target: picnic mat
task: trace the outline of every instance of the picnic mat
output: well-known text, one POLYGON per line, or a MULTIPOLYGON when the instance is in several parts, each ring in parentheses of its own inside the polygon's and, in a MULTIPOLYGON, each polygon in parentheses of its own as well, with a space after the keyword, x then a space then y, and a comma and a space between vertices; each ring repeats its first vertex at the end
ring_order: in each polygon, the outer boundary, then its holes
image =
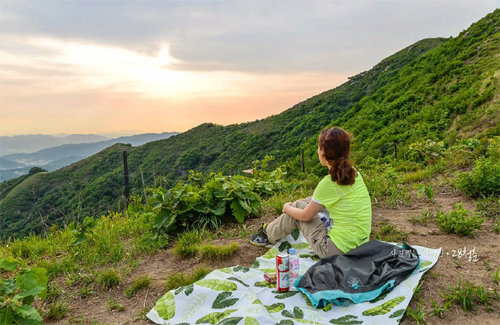
POLYGON ((214 270, 204 278, 190 285, 171 290, 161 297, 147 315, 149 319, 158 324, 238 324, 242 325, 267 324, 398 324, 404 313, 423 274, 435 264, 441 252, 441 248, 435 249, 412 245, 419 253, 421 260, 420 268, 388 293, 384 293, 372 301, 356 304, 350 303, 340 306, 330 304, 320 310, 312 307, 306 296, 293 288, 288 292, 278 292, 275 287, 264 280, 263 273, 275 273, 275 256, 280 252, 284 252, 293 246, 300 258, 300 274, 304 274, 319 258, 310 247, 301 233, 296 231, 283 239, 262 256, 258 258, 251 267, 236 266, 214 270))

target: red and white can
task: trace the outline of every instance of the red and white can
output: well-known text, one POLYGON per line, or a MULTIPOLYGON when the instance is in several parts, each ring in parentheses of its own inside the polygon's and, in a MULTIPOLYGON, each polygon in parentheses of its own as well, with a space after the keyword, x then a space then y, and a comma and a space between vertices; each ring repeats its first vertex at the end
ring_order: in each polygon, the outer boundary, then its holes
POLYGON ((290 284, 289 277, 289 258, 288 254, 284 253, 281 253, 276 256, 276 276, 277 290, 283 292, 289 291, 290 284))

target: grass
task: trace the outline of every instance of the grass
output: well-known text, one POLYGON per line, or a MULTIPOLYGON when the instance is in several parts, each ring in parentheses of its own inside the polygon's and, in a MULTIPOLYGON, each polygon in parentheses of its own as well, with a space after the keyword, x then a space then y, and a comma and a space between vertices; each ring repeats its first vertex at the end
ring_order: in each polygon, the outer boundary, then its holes
POLYGON ((361 171, 364 180, 371 197, 373 204, 379 206, 394 207, 398 207, 402 205, 409 206, 412 204, 410 186, 404 183, 402 179, 401 173, 397 172, 390 166, 381 165, 383 166, 368 166, 361 171))
POLYGON ((183 232, 179 237, 174 247, 173 251, 176 256, 183 257, 189 257, 194 256, 198 253, 199 245, 202 241, 210 236, 210 233, 206 230, 193 229, 193 230, 183 232))
POLYGON ((420 216, 412 216, 410 220, 410 221, 412 224, 416 224, 427 225, 434 217, 434 215, 432 211, 430 210, 426 211, 423 211, 420 216))
POLYGON ((446 291, 441 287, 441 294, 445 301, 446 302, 454 303, 459 306, 465 311, 476 310, 478 305, 484 305, 487 307, 491 307, 494 301, 499 300, 499 295, 496 288, 492 291, 488 291, 482 285, 476 286, 469 282, 463 282, 459 281, 456 286, 452 286, 448 285, 446 291))
POLYGON ((79 245, 71 246, 75 239, 75 235, 67 227, 60 229, 53 226, 47 235, 33 235, 27 236, 22 239, 12 239, 2 243, 0 247, 0 256, 6 257, 11 256, 22 260, 34 267, 45 267, 50 280, 63 273, 74 280, 78 278, 78 273, 91 273, 96 267, 136 260, 140 257, 153 252, 163 247, 166 242, 165 238, 158 236, 154 236, 150 233, 152 216, 144 213, 131 214, 111 213, 98 219, 98 224, 88 238, 79 245), (130 244, 124 245, 125 241, 130 244))
POLYGON ((51 304, 50 304, 48 312, 46 314, 46 318, 52 320, 58 320, 62 319, 66 316, 69 311, 69 308, 67 307, 67 303, 61 302, 55 302, 51 304))
POLYGON ((133 297, 139 290, 149 287, 151 284, 151 279, 147 275, 139 278, 134 281, 133 284, 124 290, 125 295, 129 298, 133 297))
POLYGON ((199 253, 204 259, 215 260, 222 260, 231 257, 234 253, 239 247, 238 243, 234 242, 227 245, 221 245, 205 244, 199 246, 199 253))
POLYGON ((91 287, 86 285, 85 284, 78 292, 78 293, 82 298, 86 298, 91 295, 96 294, 98 293, 91 287))
POLYGON ((124 307, 119 303, 115 301, 111 298, 109 298, 108 301, 108 310, 113 311, 117 311, 119 312, 124 311, 124 307))
POLYGON ((96 283, 103 289, 107 290, 111 289, 115 287, 120 283, 121 279, 116 270, 112 269, 106 269, 100 273, 96 279, 96 283))
POLYGON ((427 323, 425 319, 426 313, 424 309, 423 308, 421 303, 419 303, 416 310, 414 310, 410 307, 407 308, 406 312, 406 316, 409 318, 414 320, 419 325, 423 324, 427 324, 427 323))
POLYGON ((245 224, 241 225, 238 225, 238 234, 239 238, 244 239, 242 238, 247 238, 250 234, 250 233, 247 228, 245 224))
MULTIPOLYGON (((192 230, 183 232, 179 237, 174 247, 174 254, 182 258, 195 256, 199 254, 203 259, 220 260, 230 257, 239 247, 237 243, 233 243, 225 245, 202 244, 203 241, 212 237, 208 231, 203 229, 194 229, 192 230)), ((244 228, 239 228, 239 232, 249 232, 244 228)))
POLYGON ((179 272, 173 274, 169 276, 165 282, 165 290, 169 290, 177 288, 181 286, 185 286, 193 283, 201 279, 212 271, 204 266, 201 266, 197 268, 191 273, 187 274, 179 272))
POLYGON ((430 316, 436 315, 437 316, 440 318, 442 318, 445 312, 448 312, 448 309, 451 304, 451 301, 446 301, 443 306, 440 305, 435 302, 433 298, 431 298, 431 305, 433 308, 432 313, 431 311, 430 316))
POLYGON ((500 233, 500 199, 494 195, 488 196, 483 196, 476 201, 476 211, 484 217, 487 218, 491 218, 493 222, 493 229, 497 234, 500 233))
POLYGON ((374 239, 390 242, 399 242, 407 239, 409 233, 402 230, 397 229, 396 227, 385 222, 379 223, 379 227, 378 231, 373 232, 371 236, 374 239))

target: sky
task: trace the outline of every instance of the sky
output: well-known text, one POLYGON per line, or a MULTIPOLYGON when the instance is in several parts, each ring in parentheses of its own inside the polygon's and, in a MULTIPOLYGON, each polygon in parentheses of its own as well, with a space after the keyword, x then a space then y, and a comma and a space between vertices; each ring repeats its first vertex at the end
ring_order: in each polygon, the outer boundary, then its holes
POLYGON ((124 1, 51 1, 0 0, 0 135, 80 133, 115 135, 173 131, 182 132, 205 122, 211 122, 224 125, 251 121, 279 113, 310 97, 339 85, 349 77, 369 69, 386 57, 424 38, 456 36, 473 23, 499 7, 500 0, 462 0, 296 1, 152 1, 146 0, 124 1))

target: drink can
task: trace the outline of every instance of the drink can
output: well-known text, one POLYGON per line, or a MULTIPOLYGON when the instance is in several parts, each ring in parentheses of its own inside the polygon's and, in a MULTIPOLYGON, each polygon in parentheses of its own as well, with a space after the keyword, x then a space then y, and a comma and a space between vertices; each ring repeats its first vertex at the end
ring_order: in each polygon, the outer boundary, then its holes
POLYGON ((276 274, 277 290, 280 291, 284 292, 289 291, 290 284, 289 277, 289 258, 288 254, 284 253, 281 253, 276 256, 276 274))

